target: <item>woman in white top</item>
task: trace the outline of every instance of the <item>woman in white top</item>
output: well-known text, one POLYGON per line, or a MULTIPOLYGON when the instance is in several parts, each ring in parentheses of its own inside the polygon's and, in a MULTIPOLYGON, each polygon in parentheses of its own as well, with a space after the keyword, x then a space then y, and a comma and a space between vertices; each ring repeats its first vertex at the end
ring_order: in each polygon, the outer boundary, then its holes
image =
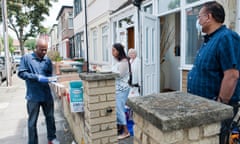
POLYGON ((140 91, 141 77, 141 62, 139 58, 137 56, 137 51, 135 49, 131 48, 130 50, 129 48, 128 55, 130 58, 131 69, 132 75, 132 83, 129 94, 129 97, 139 96, 140 95, 140 91))
POLYGON ((117 122, 118 126, 123 128, 123 133, 118 136, 119 141, 121 139, 123 139, 129 137, 130 135, 129 131, 128 131, 126 118, 125 111, 125 105, 128 98, 129 90, 130 88, 128 84, 129 74, 129 68, 128 59, 124 51, 124 47, 119 43, 115 43, 117 44, 113 44, 112 49, 112 54, 114 58, 116 61, 112 68, 112 71, 116 73, 119 73, 119 77, 117 78, 116 79, 116 104, 117 122))

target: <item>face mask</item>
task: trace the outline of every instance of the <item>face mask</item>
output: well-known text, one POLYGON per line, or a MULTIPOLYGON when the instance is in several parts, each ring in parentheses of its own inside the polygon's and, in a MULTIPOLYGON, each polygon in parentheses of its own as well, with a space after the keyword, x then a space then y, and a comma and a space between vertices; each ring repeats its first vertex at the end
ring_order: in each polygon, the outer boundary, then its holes
POLYGON ((198 35, 203 35, 203 36, 207 34, 203 32, 202 31, 202 26, 199 22, 199 19, 197 19, 196 24, 196 28, 198 32, 198 35))

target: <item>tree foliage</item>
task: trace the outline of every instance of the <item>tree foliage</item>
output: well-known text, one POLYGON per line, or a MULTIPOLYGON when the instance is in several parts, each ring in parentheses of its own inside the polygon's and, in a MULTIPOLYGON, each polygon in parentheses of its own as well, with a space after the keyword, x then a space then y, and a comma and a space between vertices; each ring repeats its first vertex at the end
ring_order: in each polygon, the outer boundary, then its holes
MULTIPOLYGON (((26 40, 30 37, 36 37, 37 34, 42 33, 46 33, 46 28, 40 23, 45 20, 44 16, 48 16, 49 14, 49 8, 52 6, 50 2, 52 0, 7 0, 7 11, 8 19, 7 21, 8 27, 14 31, 20 43, 21 54, 23 55, 24 53, 24 49, 23 45, 26 40)), ((0 19, 2 22, 2 16, 0 19)))
MULTIPOLYGON (((12 55, 15 49, 15 47, 13 45, 13 41, 14 41, 12 37, 10 35, 8 38, 8 45, 9 51, 12 55)), ((4 39, 2 37, 0 38, 3 48, 4 48, 3 43, 4 43, 4 39)), ((0 50, 0 51, 4 51, 4 49, 1 49, 0 50)))
POLYGON ((36 39, 29 39, 25 41, 24 46, 28 48, 28 50, 34 50, 36 45, 36 39))

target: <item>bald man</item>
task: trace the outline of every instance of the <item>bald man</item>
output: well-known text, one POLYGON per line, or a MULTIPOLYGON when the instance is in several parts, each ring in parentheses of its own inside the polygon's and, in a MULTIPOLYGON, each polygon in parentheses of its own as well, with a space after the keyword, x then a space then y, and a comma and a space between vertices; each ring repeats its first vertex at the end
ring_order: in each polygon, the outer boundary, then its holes
POLYGON ((37 40, 36 49, 33 53, 24 55, 21 60, 20 65, 18 69, 18 76, 25 81, 27 89, 26 94, 27 105, 28 119, 28 144, 38 144, 37 124, 37 120, 39 115, 40 108, 41 106, 46 119, 47 131, 48 144, 59 144, 59 142, 56 138, 56 131, 54 115, 54 103, 50 88, 48 84, 49 80, 47 79, 52 76, 52 63, 50 59, 46 56, 48 45, 47 41, 41 38, 37 40))

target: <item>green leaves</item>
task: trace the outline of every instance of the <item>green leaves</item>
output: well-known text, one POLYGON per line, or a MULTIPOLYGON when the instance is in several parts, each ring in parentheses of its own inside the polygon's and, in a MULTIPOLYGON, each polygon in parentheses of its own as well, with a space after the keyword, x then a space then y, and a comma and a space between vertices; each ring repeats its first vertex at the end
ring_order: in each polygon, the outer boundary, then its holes
POLYGON ((36 45, 36 40, 34 39, 28 39, 27 41, 26 39, 24 46, 28 48, 28 50, 34 50, 36 45))
MULTIPOLYGON (((39 33, 46 32, 46 28, 40 23, 45 19, 44 15, 49 15, 49 8, 52 6, 50 2, 52 0, 7 0, 7 9, 8 17, 7 24, 8 22, 8 27, 13 30, 16 34, 21 46, 21 51, 23 48, 23 43, 30 37, 36 36, 39 33)), ((0 18, 0 23, 2 20, 2 16, 0 18)), ((0 13, 2 15, 1 12, 0 13)))

